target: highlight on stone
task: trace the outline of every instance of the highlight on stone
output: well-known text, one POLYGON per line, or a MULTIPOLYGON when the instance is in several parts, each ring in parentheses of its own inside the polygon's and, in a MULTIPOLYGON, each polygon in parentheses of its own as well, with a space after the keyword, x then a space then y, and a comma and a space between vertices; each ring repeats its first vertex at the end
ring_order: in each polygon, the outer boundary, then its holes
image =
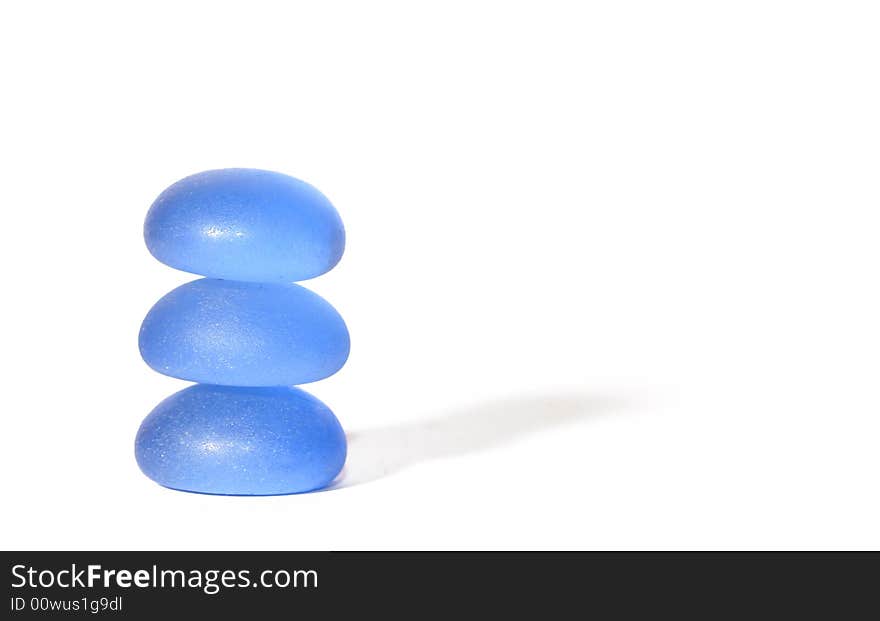
POLYGON ((155 304, 142 323, 138 341, 142 357, 156 372, 200 383, 166 398, 143 422, 136 438, 136 459, 143 473, 164 487, 190 492, 231 495, 276 495, 306 492, 328 486, 341 472, 346 456, 346 438, 335 415, 320 401, 292 385, 318 381, 338 371, 347 361, 350 343, 346 325, 331 303, 293 281, 319 276, 335 266, 344 251, 345 237, 343 225, 333 205, 311 185, 280 173, 250 169, 224 169, 198 173, 173 184, 156 199, 145 220, 144 237, 151 254, 171 267, 206 276, 174 289, 155 304))

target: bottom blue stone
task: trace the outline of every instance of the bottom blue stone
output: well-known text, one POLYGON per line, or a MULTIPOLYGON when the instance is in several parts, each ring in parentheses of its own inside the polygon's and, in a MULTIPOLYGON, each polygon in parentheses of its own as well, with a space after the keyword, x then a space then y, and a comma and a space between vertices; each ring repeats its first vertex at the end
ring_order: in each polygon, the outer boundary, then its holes
POLYGON ((282 387, 268 388, 233 387, 197 384, 172 395, 160 403, 143 421, 136 437, 135 448, 137 462, 144 474, 161 485, 182 491, 227 495, 276 495, 306 492, 328 486, 341 471, 346 457, 346 439, 341 426, 331 410, 318 399, 299 389, 282 387))

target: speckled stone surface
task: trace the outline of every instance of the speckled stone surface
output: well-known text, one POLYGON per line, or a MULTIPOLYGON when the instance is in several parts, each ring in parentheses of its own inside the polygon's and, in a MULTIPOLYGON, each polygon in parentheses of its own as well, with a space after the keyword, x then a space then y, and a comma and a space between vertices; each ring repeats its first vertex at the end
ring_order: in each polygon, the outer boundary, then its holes
POLYGON ((307 383, 327 377, 340 369, 348 358, 350 343, 346 325, 335 309, 320 296, 298 285, 278 285, 209 279, 201 279, 180 286, 158 301, 144 319, 139 336, 139 345, 142 357, 155 371, 175 377, 203 383, 244 386, 283 386, 307 383))
POLYGON ((261 496, 306 492, 328 486, 340 472, 346 459, 346 440, 338 420, 323 403, 292 385, 318 381, 338 371, 348 359, 350 343, 347 327, 337 311, 321 297, 293 282, 321 275, 335 266, 344 251, 345 233, 340 217, 329 201, 311 185, 280 173, 251 169, 220 169, 194 174, 170 186, 154 201, 145 220, 144 237, 151 254, 168 266, 209 277, 183 284, 160 299, 144 318, 138 339, 141 356, 156 372, 199 383, 168 397, 144 420, 136 437, 136 458, 143 472, 157 483, 173 489, 210 494, 261 496))
POLYGON ((170 186, 153 203, 145 220, 144 235, 148 250, 160 261, 174 268, 214 278, 259 282, 288 283, 313 278, 332 269, 342 256, 345 245, 344 227, 337 211, 323 194, 307 183, 286 175, 264 170, 234 168, 206 171, 187 177, 170 186))
POLYGON ((333 413, 318 399, 297 388, 248 388, 207 385, 194 385, 168 397, 144 420, 138 432, 135 445, 137 462, 146 476, 163 486, 185 491, 226 495, 274 495, 306 492, 328 486, 342 469, 346 456, 346 441, 342 428, 333 413))

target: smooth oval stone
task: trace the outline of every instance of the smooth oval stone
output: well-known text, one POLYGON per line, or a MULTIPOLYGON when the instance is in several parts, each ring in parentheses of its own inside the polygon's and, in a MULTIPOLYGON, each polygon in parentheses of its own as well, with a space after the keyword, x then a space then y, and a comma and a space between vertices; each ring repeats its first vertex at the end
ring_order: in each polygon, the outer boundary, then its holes
POLYGON ((281 386, 307 383, 329 377, 343 366, 349 354, 350 342, 346 325, 336 310, 320 296, 298 285, 278 285, 209 279, 199 279, 174 289, 157 302, 144 319, 139 336, 140 353, 147 364, 160 373, 201 383, 241 386, 281 386))
POLYGON ((230 495, 273 495, 306 492, 329 485, 342 469, 346 456, 346 440, 340 424, 330 409, 316 398, 301 390, 293 388, 249 388, 203 385, 193 385, 165 399, 142 422, 135 441, 135 451, 138 464, 146 476, 163 486, 183 491, 230 495))
POLYGON ((291 282, 313 278, 332 269, 342 256, 345 244, 345 233, 339 214, 327 198, 311 185, 287 175, 255 169, 223 169, 202 172, 180 180, 168 188, 155 200, 146 217, 144 235, 148 250, 160 261, 177 269, 215 278, 261 282, 291 282))

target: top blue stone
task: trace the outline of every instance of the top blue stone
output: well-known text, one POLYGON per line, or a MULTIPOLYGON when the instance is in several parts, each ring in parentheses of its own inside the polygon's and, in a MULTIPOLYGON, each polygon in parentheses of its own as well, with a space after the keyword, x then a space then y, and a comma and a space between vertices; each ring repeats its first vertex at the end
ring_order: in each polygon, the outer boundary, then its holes
POLYGON ((203 172, 185 178, 170 186, 155 200, 146 217, 144 232, 147 247, 156 259, 174 268, 212 278, 271 283, 288 283, 314 278, 332 269, 342 256, 345 244, 344 227, 337 211, 324 195, 307 183, 281 173, 252 169, 222 169, 203 172))

